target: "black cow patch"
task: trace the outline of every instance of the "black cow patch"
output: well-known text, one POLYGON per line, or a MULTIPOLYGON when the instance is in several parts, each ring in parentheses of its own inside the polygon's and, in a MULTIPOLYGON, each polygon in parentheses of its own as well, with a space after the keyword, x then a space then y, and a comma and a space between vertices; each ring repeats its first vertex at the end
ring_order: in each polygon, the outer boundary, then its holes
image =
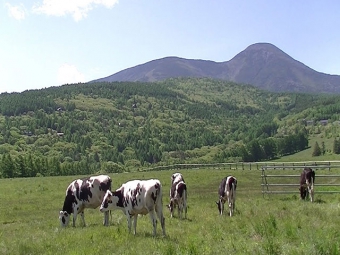
POLYGON ((220 197, 225 197, 225 189, 227 177, 226 177, 224 178, 223 178, 220 184, 219 188, 218 193, 220 197))
POLYGON ((179 182, 178 180, 178 182, 174 182, 172 185, 170 192, 170 197, 173 198, 174 198, 176 187, 179 182))
POLYGON ((99 190, 102 191, 106 192, 107 190, 111 190, 112 180, 110 179, 105 183, 106 182, 101 182, 99 186, 99 190))
POLYGON ((182 182, 180 183, 179 183, 177 191, 180 197, 184 196, 183 195, 184 189, 186 192, 186 184, 182 182))
POLYGON ((92 199, 92 193, 90 185, 88 182, 83 182, 81 186, 79 197, 79 199, 83 201, 88 201, 88 203, 91 197, 92 199))
POLYGON ((231 176, 228 181, 228 186, 230 191, 232 188, 232 184, 234 183, 235 184, 234 187, 236 191, 237 183, 237 182, 235 178, 231 176))
POLYGON ((76 200, 73 194, 71 189, 68 189, 67 191, 67 195, 66 195, 64 203, 63 208, 62 210, 68 212, 66 213, 71 214, 73 210, 72 207, 72 205, 75 201, 76 203, 76 200))
POLYGON ((126 202, 124 198, 124 188, 122 188, 116 191, 112 192, 113 196, 117 196, 118 197, 118 201, 116 205, 119 207, 126 207, 126 202))

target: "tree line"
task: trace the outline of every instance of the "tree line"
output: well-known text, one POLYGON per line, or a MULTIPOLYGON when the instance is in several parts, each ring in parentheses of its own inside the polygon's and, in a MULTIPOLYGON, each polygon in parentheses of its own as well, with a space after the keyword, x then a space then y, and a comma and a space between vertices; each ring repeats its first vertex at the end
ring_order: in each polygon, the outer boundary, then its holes
POLYGON ((120 172, 152 165, 183 163, 210 163, 214 161, 223 162, 235 160, 246 162, 268 160, 297 152, 308 147, 308 131, 305 122, 289 120, 290 115, 296 115, 305 120, 317 115, 320 120, 330 115, 334 120, 338 116, 339 102, 335 97, 315 96, 299 94, 277 94, 258 90, 250 86, 204 79, 171 79, 163 82, 153 83, 133 83, 127 82, 75 84, 10 94, 6 93, 0 94, 0 176, 4 178, 61 175, 86 174, 101 172, 120 172), (213 147, 215 153, 208 158, 206 151, 213 147), (301 103, 312 99, 310 104, 301 103))

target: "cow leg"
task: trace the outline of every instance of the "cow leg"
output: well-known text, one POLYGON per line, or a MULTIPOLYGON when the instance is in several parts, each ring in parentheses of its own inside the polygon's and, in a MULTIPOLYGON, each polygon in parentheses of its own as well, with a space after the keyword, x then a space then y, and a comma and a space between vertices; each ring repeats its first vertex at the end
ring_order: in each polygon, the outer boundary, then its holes
POLYGON ((170 213, 170 217, 173 218, 174 203, 172 199, 170 199, 170 202, 168 206, 167 206, 169 209, 170 213))
POLYGON ((134 225, 133 223, 134 231, 134 235, 136 235, 136 230, 137 224, 138 214, 135 214, 134 217, 134 223, 133 221, 134 225))
POLYGON ((84 215, 84 211, 83 210, 80 214, 82 222, 84 227, 86 226, 84 215))
POLYGON ((107 212, 104 212, 104 220, 103 224, 104 226, 108 226, 109 224, 109 211, 105 211, 107 212))
POLYGON ((236 195, 234 189, 233 191, 231 200, 232 202, 231 211, 232 209, 232 215, 234 215, 235 205, 236 198, 235 195, 236 195))
POLYGON ((127 219, 128 229, 129 233, 131 233, 131 217, 128 212, 127 214, 126 212, 127 219))
POLYGON ((77 213, 73 213, 73 222, 72 226, 75 227, 77 217, 77 213))
POLYGON ((310 201, 313 202, 314 198, 314 191, 312 186, 308 186, 308 192, 310 197, 310 201))
POLYGON ((232 214, 232 191, 227 191, 227 199, 229 211, 229 215, 231 218, 232 214))
POLYGON ((163 235, 164 236, 166 236, 165 225, 165 220, 162 209, 162 204, 158 205, 157 203, 155 210, 156 209, 157 216, 161 224, 163 235))
POLYGON ((181 212, 182 210, 181 205, 181 201, 178 201, 178 218, 181 219, 182 219, 182 216, 181 212))
POLYGON ((71 226, 75 227, 77 217, 78 209, 76 205, 74 203, 73 205, 73 225, 71 226))
POLYGON ((150 210, 152 211, 149 211, 150 219, 152 223, 153 227, 153 236, 157 235, 156 234, 157 224, 157 219, 155 215, 155 211, 154 210, 150 210))
POLYGON ((306 196, 306 191, 304 186, 302 184, 300 187, 300 196, 301 200, 304 200, 306 196))
POLYGON ((221 210, 220 214, 222 217, 224 210, 224 205, 225 201, 221 199, 220 200, 220 206, 221 210))

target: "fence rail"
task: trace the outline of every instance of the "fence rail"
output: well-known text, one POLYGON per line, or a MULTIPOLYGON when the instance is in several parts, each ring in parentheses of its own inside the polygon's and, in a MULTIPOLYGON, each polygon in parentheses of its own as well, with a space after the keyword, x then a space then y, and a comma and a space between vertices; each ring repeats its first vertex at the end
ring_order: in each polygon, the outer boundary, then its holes
MULTIPOLYGON (((299 193, 298 189, 293 190, 290 188, 298 187, 300 186, 299 181, 300 174, 291 174, 289 173, 285 174, 281 174, 284 172, 278 171, 276 175, 275 173, 278 169, 277 166, 263 166, 261 175, 262 183, 261 182, 263 196, 266 194, 288 194, 299 193), (274 183, 274 179, 275 181, 282 180, 281 183, 274 183), (267 174, 268 171, 271 174, 267 174), (282 182, 287 181, 284 183, 282 182)), ((340 186, 340 174, 316 174, 316 178, 318 181, 320 177, 323 181, 320 183, 317 182, 313 185, 316 187, 320 187, 321 190, 315 189, 315 193, 322 193, 329 194, 340 193, 340 188, 336 188, 340 186), (332 178, 331 182, 327 181, 332 178), (322 190, 326 188, 328 190, 322 190)), ((326 165, 324 161, 323 164, 316 164, 314 165, 308 164, 301 166, 284 165, 285 169, 295 170, 301 169, 305 167, 309 167, 315 170, 320 169, 329 169, 328 173, 333 169, 339 169, 339 161, 334 161, 326 165)))
POLYGON ((162 166, 157 166, 155 167, 142 169, 141 171, 157 171, 162 170, 185 169, 192 169, 205 167, 206 168, 220 168, 232 170, 260 170, 264 168, 269 169, 281 170, 290 169, 297 169, 306 167, 310 167, 314 169, 326 169, 330 170, 332 168, 340 168, 340 161, 305 161, 301 162, 244 162, 226 163, 194 164, 177 164, 162 166))

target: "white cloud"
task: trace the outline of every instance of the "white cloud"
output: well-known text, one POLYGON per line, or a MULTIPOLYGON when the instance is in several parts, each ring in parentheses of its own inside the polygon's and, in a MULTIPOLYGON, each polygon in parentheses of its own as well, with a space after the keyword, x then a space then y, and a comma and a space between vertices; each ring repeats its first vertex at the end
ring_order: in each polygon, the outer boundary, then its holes
POLYGON ((26 13, 25 9, 23 4, 18 5, 14 6, 8 3, 5 4, 5 5, 8 9, 9 16, 10 16, 18 20, 22 20, 25 19, 26 13))
POLYGON ((80 72, 78 70, 76 67, 76 66, 68 64, 64 64, 58 68, 58 83, 61 84, 68 84, 72 83, 85 82, 85 76, 80 72))
POLYGON ((118 0, 43 0, 43 4, 33 6, 33 12, 40 14, 44 14, 52 16, 63 16, 68 14, 72 15, 75 21, 79 21, 87 16, 87 13, 92 10, 96 6, 102 5, 107 8, 111 8, 118 3, 118 0))

